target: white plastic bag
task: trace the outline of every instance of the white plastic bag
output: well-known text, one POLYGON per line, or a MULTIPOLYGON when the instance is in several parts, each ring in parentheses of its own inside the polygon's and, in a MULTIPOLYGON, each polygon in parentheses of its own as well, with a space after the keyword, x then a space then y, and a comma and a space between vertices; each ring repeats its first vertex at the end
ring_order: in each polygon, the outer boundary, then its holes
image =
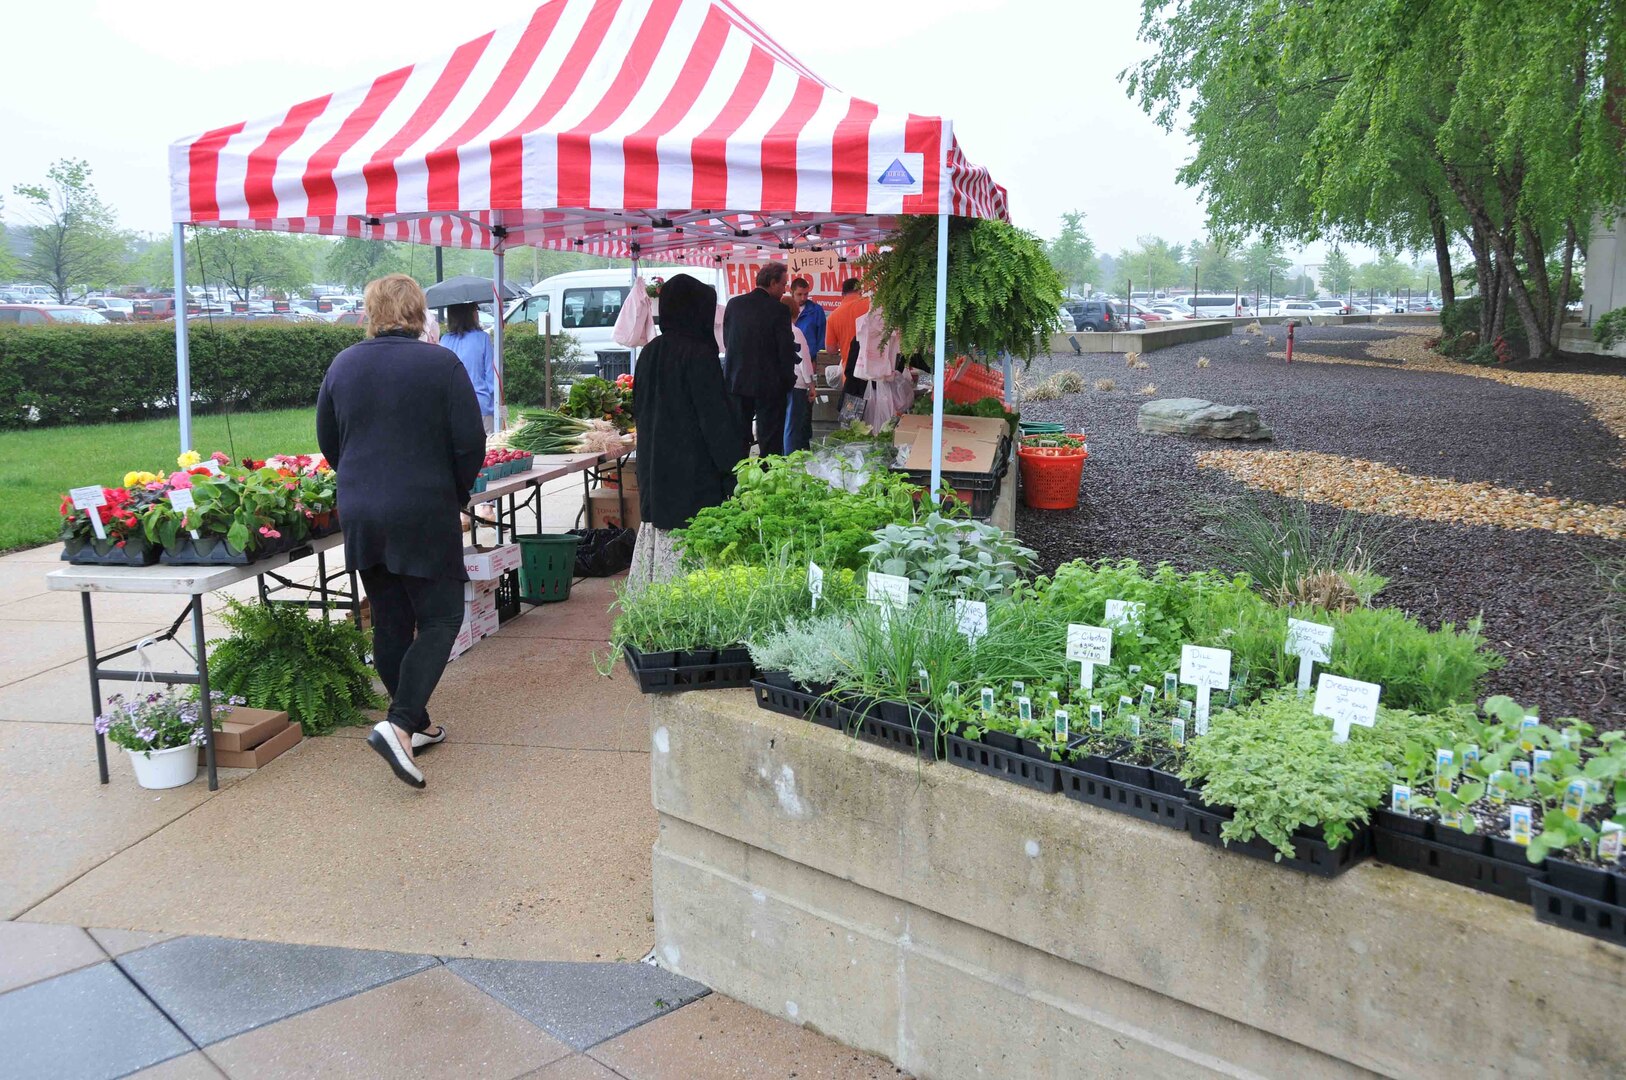
POLYGON ((655 335, 652 300, 647 293, 645 283, 640 279, 630 292, 617 317, 612 333, 612 338, 616 343, 630 348, 641 347, 649 343, 655 335))

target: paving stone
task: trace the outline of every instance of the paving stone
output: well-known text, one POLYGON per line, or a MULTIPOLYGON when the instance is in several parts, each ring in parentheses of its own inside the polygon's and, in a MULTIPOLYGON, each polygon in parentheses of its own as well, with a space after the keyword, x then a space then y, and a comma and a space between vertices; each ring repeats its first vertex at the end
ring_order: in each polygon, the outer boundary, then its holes
POLYGON ((24 922, 0 922, 0 994, 15 989, 104 961, 106 957, 100 947, 82 930, 76 927, 24 922))
POLYGON ((578 1054, 560 1060, 524 1076, 519 1080, 621 1080, 620 1075, 602 1064, 583 1054, 578 1054))
POLYGON ((577 1050, 591 1047, 709 993, 703 985, 649 965, 637 963, 579 963, 460 959, 447 962, 451 969, 577 1050))
POLYGON ((123 957, 120 962, 133 980, 201 1047, 436 965, 431 956, 320 946, 279 944, 207 937, 186 937, 165 942, 123 957))
POLYGON ((213 1045, 207 1053, 234 1080, 257 1080, 334 1075, 351 1080, 374 1077, 390 1080, 405 1077, 483 1077, 505 1080, 569 1055, 569 1048, 443 967, 436 967, 213 1045))
POLYGON ((805 1080, 908 1080, 907 1076, 886 1060, 859 1051, 716 993, 705 999, 593 1049, 590 1056, 608 1065, 627 1080, 688 1080, 702 1076, 709 1080, 756 1080, 795 1077, 805 1080))
POLYGON ((108 955, 115 958, 176 938, 179 934, 110 928, 90 928, 88 932, 108 955))
POLYGON ((130 1080, 222 1080, 226 1075, 201 1051, 195 1051, 133 1074, 130 1080))
POLYGON ((36 1080, 43 1077, 71 1077, 77 1080, 118 1077, 196 1049, 112 963, 103 963, 0 995, 0 1080, 36 1080))

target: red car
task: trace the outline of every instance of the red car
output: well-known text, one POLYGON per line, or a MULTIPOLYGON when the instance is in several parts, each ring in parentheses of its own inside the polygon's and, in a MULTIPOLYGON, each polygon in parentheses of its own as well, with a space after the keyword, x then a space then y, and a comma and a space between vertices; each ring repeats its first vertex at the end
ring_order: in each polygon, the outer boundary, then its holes
POLYGON ((99 313, 89 308, 59 305, 2 304, 0 308, 0 325, 4 325, 89 324, 105 325, 109 321, 99 313))

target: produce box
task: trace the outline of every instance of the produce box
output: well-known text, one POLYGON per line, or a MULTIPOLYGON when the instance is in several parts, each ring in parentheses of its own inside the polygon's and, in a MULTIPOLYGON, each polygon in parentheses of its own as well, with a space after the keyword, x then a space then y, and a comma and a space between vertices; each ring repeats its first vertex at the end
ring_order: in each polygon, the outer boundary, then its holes
POLYGON ((481 595, 494 595, 499 584, 499 579, 494 578, 477 581, 472 580, 465 583, 464 596, 466 602, 470 601, 481 595))
POLYGON ((627 492, 629 498, 634 496, 638 490, 637 474, 634 460, 628 460, 623 467, 611 469, 607 468, 602 472, 604 487, 613 489, 619 486, 627 492))
POLYGON ((471 581, 495 581, 506 571, 518 568, 520 556, 517 545, 504 545, 493 548, 485 549, 474 547, 464 548, 464 569, 471 581))
MULTIPOLYGON (((981 439, 997 443, 1001 437, 1010 434, 1008 424, 1004 419, 995 417, 962 416, 944 415, 943 424, 945 444, 951 436, 981 439)), ((929 440, 932 423, 931 415, 906 414, 898 418, 894 432, 924 432, 929 440)))
POLYGON ((478 638, 483 638, 495 633, 499 627, 499 619, 494 607, 488 611, 480 611, 473 614, 470 619, 473 632, 478 638))
POLYGON ((226 751, 235 753, 253 750, 281 732, 286 726, 289 720, 287 712, 232 706, 229 715, 221 719, 219 729, 213 734, 217 752, 226 751))
POLYGON ((465 603, 465 619, 471 619, 477 615, 485 613, 496 613, 496 595, 494 590, 483 594, 479 594, 465 603))
MULTIPOLYGON (((998 437, 987 439, 971 434, 949 430, 945 424, 942 444, 944 461, 942 467, 943 472, 966 473, 992 473, 996 467, 1000 443, 998 437)), ((932 437, 928 426, 928 430, 895 430, 894 444, 908 447, 907 457, 897 466, 908 470, 930 470, 932 466, 932 437)))
MULTIPOLYGON (((237 751, 224 751, 217 745, 215 757, 217 767, 259 769, 302 741, 303 735, 299 724, 285 719, 282 731, 252 749, 237 751)), ((205 764, 205 749, 199 747, 199 762, 205 764)))
POLYGON ((454 642, 448 660, 454 660, 472 648, 477 639, 469 620, 466 617, 454 642))
POLYGON ((592 490, 588 497, 588 528, 637 528, 641 520, 636 492, 626 491, 624 521, 622 509, 621 492, 617 489, 600 487, 592 490))

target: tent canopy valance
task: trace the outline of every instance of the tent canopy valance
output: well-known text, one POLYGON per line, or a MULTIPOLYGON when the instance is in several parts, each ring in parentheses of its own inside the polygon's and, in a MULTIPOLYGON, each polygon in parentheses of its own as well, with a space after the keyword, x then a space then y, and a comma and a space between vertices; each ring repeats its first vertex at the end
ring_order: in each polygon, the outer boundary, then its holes
POLYGON ((485 249, 533 245, 624 258, 669 257, 714 246, 733 250, 870 243, 888 233, 900 213, 1006 217, 1005 191, 963 156, 947 120, 887 110, 837 90, 803 66, 726 0, 552 0, 525 22, 483 35, 438 58, 393 70, 366 85, 312 99, 266 118, 220 127, 171 146, 172 218, 176 223, 347 236, 485 249))

